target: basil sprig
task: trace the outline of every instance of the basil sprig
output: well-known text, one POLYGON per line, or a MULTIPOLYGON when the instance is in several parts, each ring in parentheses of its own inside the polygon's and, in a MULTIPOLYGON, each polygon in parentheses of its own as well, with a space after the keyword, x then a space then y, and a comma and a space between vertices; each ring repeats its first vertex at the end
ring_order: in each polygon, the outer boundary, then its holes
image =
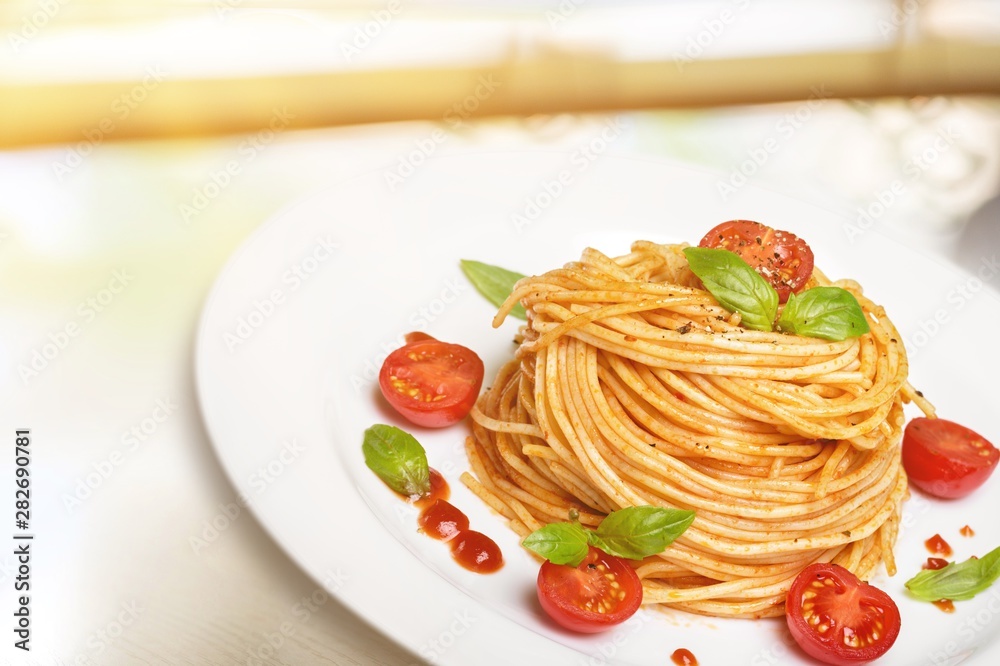
MULTIPOLYGON (((500 307, 512 291, 515 283, 526 276, 500 267, 476 261, 463 259, 460 263, 463 271, 475 288, 495 306, 500 307)), ((513 316, 526 321, 526 314, 522 305, 518 304, 509 312, 513 316)))
POLYGON ((688 247, 683 250, 691 269, 717 301, 729 311, 740 312, 743 326, 756 330, 771 331, 777 312, 779 297, 774 288, 739 256, 727 250, 697 247, 688 247))
MULTIPOLYGON (((740 312, 742 326, 756 330, 772 332, 778 308, 778 294, 770 284, 737 254, 723 249, 688 247, 683 250, 692 271, 721 305, 731 312, 740 312)), ((867 321, 858 301, 849 291, 836 287, 814 287, 799 294, 791 293, 777 322, 778 330, 804 336, 839 341, 865 334, 870 330, 867 321)))
POLYGON ((589 550, 588 531, 577 523, 553 523, 543 527, 529 535, 521 542, 523 546, 555 564, 570 564, 575 567, 585 558, 589 550))
POLYGON ((951 563, 938 570, 923 570, 904 584, 912 595, 922 601, 935 601, 945 599, 954 601, 970 599, 989 588, 1000 576, 1000 546, 978 560, 973 558, 960 563, 951 563))
POLYGON ((424 449, 413 436, 394 426, 376 424, 365 430, 362 448, 366 465, 387 485, 396 492, 412 497, 426 494, 430 489, 429 467, 424 449))
POLYGON ((833 287, 815 287, 797 295, 791 292, 777 324, 780 330, 804 336, 836 341, 859 336, 869 332, 869 326, 862 310, 855 297, 844 289, 833 287))
POLYGON ((578 566, 586 556, 590 546, 596 547, 608 554, 628 559, 637 560, 660 553, 686 530, 696 517, 693 511, 646 506, 624 508, 609 514, 595 531, 574 523, 553 523, 536 530, 522 541, 522 545, 555 564, 578 566))

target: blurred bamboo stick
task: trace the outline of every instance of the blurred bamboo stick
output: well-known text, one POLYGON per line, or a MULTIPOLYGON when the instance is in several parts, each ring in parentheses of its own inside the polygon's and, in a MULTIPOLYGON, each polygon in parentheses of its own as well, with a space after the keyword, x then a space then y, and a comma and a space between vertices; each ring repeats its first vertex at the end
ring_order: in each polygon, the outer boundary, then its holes
POLYGON ((220 79, 172 79, 152 69, 140 81, 40 84, 0 83, 0 148, 93 141, 200 136, 255 132, 284 117, 283 127, 303 128, 407 120, 443 120, 501 115, 716 106, 790 101, 817 96, 860 98, 1000 93, 1000 46, 948 41, 929 41, 882 51, 819 53, 719 60, 620 62, 591 55, 556 54, 486 66, 329 72, 320 74, 220 79))

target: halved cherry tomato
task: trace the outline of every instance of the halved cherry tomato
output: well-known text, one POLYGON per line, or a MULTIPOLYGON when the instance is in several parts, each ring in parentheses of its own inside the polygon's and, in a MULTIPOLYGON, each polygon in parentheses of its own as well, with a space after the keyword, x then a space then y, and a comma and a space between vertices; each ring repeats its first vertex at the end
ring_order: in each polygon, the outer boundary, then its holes
POLYGON ((902 463, 911 483, 929 494, 943 498, 957 498, 964 497, 983 484, 993 472, 1000 458, 1000 451, 988 441, 973 431, 959 424, 939 418, 921 418, 913 418, 905 428, 902 447, 902 463))
POLYGON ((415 424, 428 427, 444 427, 461 420, 471 409, 478 395, 484 376, 484 364, 474 352, 464 346, 442 342, 429 337, 425 339, 417 339, 392 352, 383 363, 379 376, 379 383, 383 396, 404 417, 415 424))
POLYGON ((543 608, 554 621, 570 630, 583 633, 596 633, 610 628, 625 621, 636 612, 642 602, 642 585, 634 569, 623 559, 609 555, 592 546, 580 566, 575 567, 545 562, 541 567, 537 581, 538 598, 543 608))
POLYGON ((737 254, 771 284, 779 294, 779 302, 786 302, 791 292, 799 292, 812 275, 814 260, 813 253, 806 242, 789 232, 774 229, 758 222, 746 220, 731 220, 718 225, 706 234, 698 245, 704 247, 729 250, 737 254))
POLYGON ((786 597, 786 619, 790 632, 802 650, 819 661, 837 666, 846 666, 868 662, 881 656, 894 644, 900 629, 900 617, 897 606, 885 592, 858 579, 853 573, 836 564, 816 563, 805 568, 795 579, 786 597))

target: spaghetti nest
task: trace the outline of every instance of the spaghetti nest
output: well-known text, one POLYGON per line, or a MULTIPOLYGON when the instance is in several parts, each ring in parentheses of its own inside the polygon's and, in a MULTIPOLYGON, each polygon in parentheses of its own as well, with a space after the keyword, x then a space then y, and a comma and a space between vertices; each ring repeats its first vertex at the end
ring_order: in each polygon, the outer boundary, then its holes
MULTIPOLYGON (((524 536, 548 523, 577 519, 592 528, 610 511, 644 504, 696 511, 694 524, 666 551, 636 564, 644 589, 644 601, 713 616, 764 617, 784 614, 784 597, 797 573, 812 562, 836 562, 866 580, 882 561, 891 575, 896 571, 892 552, 908 487, 898 448, 904 424, 903 403, 913 400, 930 415, 934 409, 907 383, 907 359, 899 336, 883 309, 864 297, 859 284, 848 280, 833 283, 856 296, 870 325, 869 334, 838 342, 746 329, 705 290, 691 272, 679 246, 636 241, 628 254, 613 259, 588 248, 577 263, 520 281, 493 323, 497 326, 518 301, 529 314, 518 350, 473 408, 473 436, 465 443, 472 470, 462 480, 524 536)), ((832 283, 817 270, 810 285, 832 283)))

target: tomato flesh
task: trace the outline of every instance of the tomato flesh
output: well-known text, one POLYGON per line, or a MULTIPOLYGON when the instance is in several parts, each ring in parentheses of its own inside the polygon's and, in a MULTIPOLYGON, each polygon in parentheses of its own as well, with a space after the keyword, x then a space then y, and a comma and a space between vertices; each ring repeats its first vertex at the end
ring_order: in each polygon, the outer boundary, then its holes
POLYGON ((900 617, 897 606, 886 593, 858 579, 853 573, 836 564, 816 563, 805 568, 795 579, 786 597, 786 619, 790 632, 803 651, 821 662, 838 666, 866 663, 883 655, 895 643, 900 627, 900 617))
POLYGON ((921 418, 913 418, 905 428, 902 447, 902 463, 911 483, 925 492, 940 498, 958 498, 966 496, 984 483, 994 471, 1000 458, 1000 451, 988 441, 973 431, 959 424, 939 418, 921 418))
POLYGON ((603 631, 623 622, 637 612, 642 600, 642 585, 634 569, 623 559, 609 555, 592 546, 583 562, 576 567, 545 562, 541 567, 537 581, 538 597, 542 607, 553 620, 566 629, 583 633, 594 633, 603 631))
POLYGON ((442 342, 433 338, 417 336, 417 339, 392 352, 383 363, 379 376, 380 389, 387 401, 404 417, 415 424, 427 427, 444 427, 461 420, 471 409, 478 395, 484 377, 484 366, 479 356, 464 346, 442 342))
POLYGON ((787 302, 790 292, 800 292, 812 275, 814 264, 814 257, 811 249, 806 242, 789 232, 774 229, 758 222, 746 220, 731 220, 718 225, 708 232, 698 245, 702 247, 728 250, 737 254, 774 287, 781 303, 787 302))

